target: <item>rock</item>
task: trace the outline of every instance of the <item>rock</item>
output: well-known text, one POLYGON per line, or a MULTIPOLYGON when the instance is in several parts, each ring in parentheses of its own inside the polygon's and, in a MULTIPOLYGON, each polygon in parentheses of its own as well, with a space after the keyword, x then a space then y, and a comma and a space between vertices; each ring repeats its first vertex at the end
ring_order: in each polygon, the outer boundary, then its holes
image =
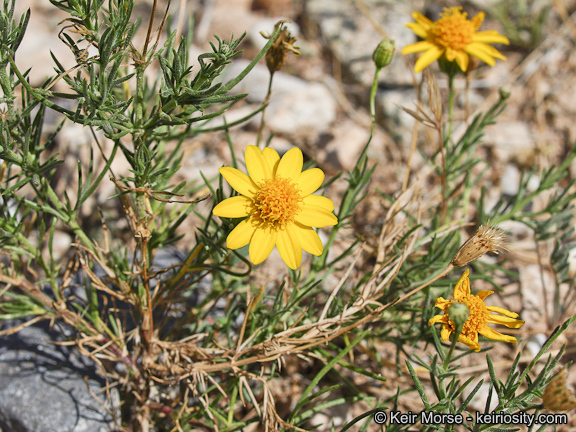
POLYGON ((501 187, 503 195, 516 196, 519 190, 521 173, 515 165, 511 164, 507 164, 505 168, 502 176, 500 182, 501 187))
POLYGON ((502 121, 493 126, 490 126, 485 129, 485 139, 486 145, 493 147, 498 159, 505 162, 514 160, 523 165, 528 165, 534 153, 534 149, 535 141, 530 130, 528 125, 524 122, 518 121, 502 121))
MULTIPOLYGON (((266 112, 266 125, 272 131, 308 139, 312 139, 318 134, 327 129, 336 118, 336 100, 329 90, 323 84, 315 82, 309 83, 297 77, 292 76, 279 72, 275 72, 272 87, 272 96, 266 112)), ((269 71, 265 65, 257 65, 233 90, 236 93, 248 93, 247 101, 254 103, 262 103, 265 99, 267 93, 269 78, 269 71)), ((247 65, 248 61, 240 60, 234 62, 226 74, 225 81, 237 76, 247 65)))
POLYGON ((119 406, 117 390, 112 389, 113 400, 112 405, 96 400, 93 393, 105 401, 105 393, 100 391, 104 384, 104 380, 96 375, 93 363, 79 356, 73 348, 56 345, 49 340, 60 339, 54 329, 48 330, 47 325, 27 327, 14 335, 0 337, 0 428, 5 431, 32 432, 100 432, 116 430, 110 408, 114 412, 119 406))
MULTIPOLYGON (((376 99, 377 111, 376 118, 377 122, 387 130, 394 142, 401 143, 405 146, 410 146, 413 127, 415 120, 411 115, 399 108, 404 107, 416 111, 416 96, 414 90, 410 89, 389 89, 377 91, 376 99)), ((421 130, 426 127, 422 125, 421 130)))
MULTIPOLYGON (((309 0, 306 4, 306 8, 312 20, 316 22, 332 53, 343 66, 344 71, 348 73, 351 81, 368 85, 372 83, 375 69, 372 59, 373 52, 382 39, 381 35, 361 12, 354 0, 309 0)), ((389 0, 363 0, 370 15, 395 43, 396 51, 392 63, 383 70, 378 81, 386 86, 395 85, 412 86, 412 66, 402 59, 400 52, 404 46, 416 42, 416 35, 404 25, 413 21, 411 16, 412 8, 411 3, 389 0)))
MULTIPOLYGON (((467 409, 469 412, 476 411, 483 412, 486 408, 486 403, 490 394, 490 386, 488 382, 484 382, 480 387, 478 391, 474 396, 470 402, 467 409)), ((498 403, 498 396, 495 389, 492 389, 491 401, 489 411, 490 412, 497 407, 498 403)), ((463 397, 465 400, 477 384, 473 381, 467 388, 463 397)))

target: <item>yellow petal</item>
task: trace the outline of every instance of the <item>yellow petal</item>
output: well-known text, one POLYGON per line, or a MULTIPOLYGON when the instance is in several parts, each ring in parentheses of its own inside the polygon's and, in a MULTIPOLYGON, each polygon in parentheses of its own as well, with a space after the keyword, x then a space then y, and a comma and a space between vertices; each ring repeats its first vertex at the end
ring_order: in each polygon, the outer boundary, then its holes
POLYGON ((415 72, 417 73, 421 71, 428 66, 441 57, 445 50, 434 45, 433 47, 429 49, 424 53, 420 56, 415 65, 415 72))
POLYGON ((251 213, 251 209, 253 201, 245 196, 236 196, 226 199, 218 204, 213 210, 213 214, 220 217, 233 218, 247 217, 251 213))
POLYGON ((454 289, 453 297, 457 299, 470 295, 470 283, 468 277, 470 271, 467 269, 458 281, 454 289))
POLYGON ((276 172, 278 164, 280 160, 280 157, 276 150, 275 150, 271 148, 267 147, 263 149, 263 154, 268 164, 273 175, 274 176, 276 172))
POLYGON ((237 249, 246 246, 250 241, 255 231, 256 226, 252 224, 250 219, 246 219, 238 224, 230 233, 227 238, 226 242, 228 249, 237 249))
POLYGON ((285 230, 279 231, 276 244, 281 257, 288 267, 294 270, 300 267, 302 259, 302 249, 298 234, 295 230, 295 226, 292 224, 287 224, 285 230))
POLYGON ((247 147, 245 154, 246 165, 249 174, 254 183, 257 184, 265 180, 272 179, 272 172, 261 150, 257 147, 252 145, 247 147))
POLYGON ((321 241, 317 233, 313 228, 304 226, 296 222, 294 224, 296 232, 299 238, 301 247, 307 252, 313 255, 318 256, 322 254, 323 250, 323 246, 321 241))
POLYGON ((494 30, 490 30, 488 31, 484 31, 475 33, 472 38, 472 42, 493 43, 497 43, 509 45, 509 41, 507 37, 500 34, 494 30))
POLYGON ((469 57, 467 53, 463 51, 457 51, 455 57, 456 62, 462 71, 466 72, 469 62, 469 57))
POLYGON ((445 56, 448 61, 453 62, 455 59, 457 52, 458 51, 450 47, 447 47, 445 50, 445 56))
POLYGON ((403 48, 401 53, 404 55, 428 50, 434 48, 436 48, 436 45, 428 41, 420 41, 413 44, 409 45, 408 45, 403 48))
POLYGON ((517 343, 517 339, 515 337, 508 335, 504 335, 487 326, 484 326, 479 332, 482 336, 486 337, 492 340, 507 342, 513 343, 517 343))
POLYGON ((516 313, 506 310, 506 309, 494 306, 488 306, 487 308, 489 311, 499 313, 508 317, 513 318, 517 318, 519 315, 516 313))
POLYGON ((424 39, 428 38, 428 30, 424 26, 419 23, 410 23, 406 24, 406 27, 410 28, 416 35, 424 39))
POLYGON ((251 180, 249 176, 242 172, 234 168, 230 167, 223 167, 219 169, 220 173, 229 184, 235 190, 239 193, 249 198, 253 198, 255 195, 258 188, 255 183, 251 180))
POLYGON ((451 300, 447 300, 441 297, 437 298, 435 303, 435 307, 440 309, 446 312, 448 309, 448 307, 454 302, 451 300))
POLYGON ((321 186, 325 176, 323 171, 318 168, 313 168, 302 172, 296 181, 296 186, 300 189, 301 193, 301 197, 305 197, 311 194, 317 190, 321 186))
POLYGON ((334 225, 338 224, 338 220, 335 215, 321 207, 310 205, 303 205, 300 213, 294 217, 295 220, 303 225, 313 227, 322 227, 334 225))
POLYGON ((428 323, 429 326, 432 326, 434 324, 439 323, 448 324, 448 316, 446 315, 436 315, 430 319, 428 323))
POLYGON ((459 337, 459 342, 463 343, 469 347, 472 350, 476 351, 480 351, 481 348, 478 342, 476 333, 476 340, 473 340, 469 338, 462 334, 459 337))
POLYGON ((317 206, 323 208, 331 213, 335 209, 334 204, 329 198, 323 196, 315 195, 309 195, 302 200, 305 205, 310 205, 317 206))
POLYGON ((448 341, 450 336, 453 331, 451 327, 447 325, 444 325, 441 331, 441 339, 446 342, 447 341, 448 341))
POLYGON ((286 152, 280 161, 276 173, 277 177, 293 179, 295 181, 297 180, 302 172, 303 162, 303 155, 300 149, 295 147, 286 152))
POLYGON ((481 291, 476 294, 477 298, 478 297, 482 300, 483 300, 490 295, 494 293, 494 291, 484 290, 481 291))
POLYGON ((250 259, 253 264, 258 264, 265 260, 270 254, 275 246, 278 235, 278 231, 271 229, 256 228, 250 242, 249 253, 250 259))
POLYGON ((477 15, 470 20, 473 26, 474 26, 474 30, 477 30, 481 25, 484 20, 485 16, 485 13, 482 11, 480 11, 477 15))
POLYGON ((503 325, 509 328, 520 328, 523 324, 524 326, 524 321, 511 318, 504 316, 494 315, 490 315, 487 320, 488 323, 503 325))
POLYGON ((467 46, 464 49, 467 53, 476 57, 483 61, 491 66, 495 66, 495 61, 493 57, 485 52, 481 47, 485 44, 477 43, 472 43, 467 46))
POLYGON ((471 44, 473 47, 473 49, 477 49, 484 52, 486 55, 503 60, 506 60, 506 57, 503 55, 495 48, 490 45, 483 43, 478 42, 474 42, 471 44))
POLYGON ((422 14, 418 12, 413 12, 412 15, 413 19, 419 24, 428 29, 432 27, 433 23, 433 22, 422 14))

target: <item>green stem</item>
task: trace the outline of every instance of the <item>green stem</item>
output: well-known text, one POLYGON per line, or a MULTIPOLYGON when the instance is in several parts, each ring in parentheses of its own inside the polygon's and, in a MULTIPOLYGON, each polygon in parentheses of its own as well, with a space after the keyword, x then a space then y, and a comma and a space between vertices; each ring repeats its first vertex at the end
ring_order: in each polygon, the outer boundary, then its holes
POLYGON ((371 139, 374 131, 376 119, 375 118, 375 99, 378 86, 378 79, 380 72, 382 68, 377 67, 375 73, 374 78, 371 89, 370 98, 370 106, 371 124, 370 139, 371 139))
POLYGON ((454 83, 454 75, 450 74, 448 76, 449 91, 448 112, 449 121, 448 126, 448 130, 446 142, 448 142, 451 138, 453 127, 453 113, 455 96, 454 83))

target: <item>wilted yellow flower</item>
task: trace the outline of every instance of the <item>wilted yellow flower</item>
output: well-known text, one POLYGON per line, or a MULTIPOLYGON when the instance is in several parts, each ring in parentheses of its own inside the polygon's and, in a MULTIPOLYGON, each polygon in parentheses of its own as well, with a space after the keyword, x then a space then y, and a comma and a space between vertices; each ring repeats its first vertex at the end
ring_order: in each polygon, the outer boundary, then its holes
POLYGON ((416 62, 415 73, 419 72, 444 55, 446 59, 451 62, 456 61, 461 70, 466 72, 469 62, 469 55, 474 56, 494 67, 495 62, 494 58, 506 60, 505 56, 488 44, 493 43, 509 44, 509 40, 504 36, 493 30, 478 32, 486 14, 482 11, 469 21, 466 12, 461 11, 461 7, 445 8, 439 20, 433 22, 420 13, 414 12, 412 16, 417 22, 406 24, 412 31, 425 40, 404 47, 401 54, 410 54, 425 51, 416 62))
POLYGON ((324 172, 317 167, 302 172, 303 162, 302 152, 297 148, 290 149, 281 159, 276 151, 270 148, 262 150, 255 146, 247 146, 245 157, 248 175, 232 167, 220 167, 220 173, 240 195, 224 200, 213 209, 213 214, 220 217, 237 218, 248 217, 238 224, 227 237, 227 248, 238 249, 250 243, 249 252, 250 259, 253 264, 258 264, 265 260, 276 246, 284 262, 292 269, 296 269, 300 266, 302 258, 302 249, 314 255, 320 255, 323 251, 323 246, 313 227, 322 227, 334 225, 339 221, 333 213, 334 205, 332 201, 324 196, 312 195, 321 185, 324 179, 324 172))
POLYGON ((521 320, 517 320, 518 314, 514 313, 502 308, 493 306, 486 306, 484 302, 485 298, 494 292, 492 291, 481 291, 476 295, 472 295, 470 289, 470 282, 468 278, 469 270, 466 270, 455 286, 453 296, 455 300, 447 300, 441 297, 436 300, 435 307, 441 309, 446 313, 443 315, 437 315, 428 321, 430 326, 436 323, 442 323, 441 337, 443 341, 448 341, 451 333, 456 330, 456 325, 449 316, 449 308, 454 302, 462 303, 469 308, 469 317, 465 322, 458 340, 468 346, 472 350, 479 351, 478 334, 493 340, 516 343, 517 341, 515 337, 501 334, 486 325, 490 323, 503 325, 509 328, 520 328, 525 322, 521 320), (493 311, 505 316, 496 315, 492 315, 493 311))
POLYGON ((543 404, 544 408, 554 411, 566 411, 576 409, 576 398, 572 392, 567 387, 566 382, 568 377, 568 373, 565 366, 551 379, 551 380, 544 390, 543 397, 543 404))

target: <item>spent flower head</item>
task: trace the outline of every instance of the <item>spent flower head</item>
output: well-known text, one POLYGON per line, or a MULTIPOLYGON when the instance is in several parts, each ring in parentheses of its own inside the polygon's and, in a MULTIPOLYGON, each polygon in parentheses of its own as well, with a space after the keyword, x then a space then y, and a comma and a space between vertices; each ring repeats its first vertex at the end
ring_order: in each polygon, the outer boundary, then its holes
POLYGON ((416 62, 415 73, 419 72, 443 56, 449 62, 456 62, 460 69, 465 72, 468 68, 469 60, 469 55, 476 57, 494 67, 496 57, 506 61, 506 57, 493 47, 487 44, 494 43, 509 44, 509 40, 494 30, 477 32, 485 17, 484 12, 479 12, 472 20, 467 20, 467 13, 461 11, 461 7, 444 8, 440 19, 434 22, 417 12, 412 15, 416 22, 405 25, 424 40, 404 47, 401 54, 409 54, 425 51, 416 62))
POLYGON ((566 411, 576 409, 576 396, 567 387, 567 383, 568 373, 565 365, 551 380, 546 387, 542 396, 544 408, 553 411, 566 411))
POLYGON ((245 157, 248 175, 232 167, 220 167, 220 173, 240 195, 224 200, 213 209, 213 214, 220 217, 237 218, 246 218, 235 227, 227 238, 227 248, 238 249, 250 243, 249 254, 252 263, 258 264, 265 260, 276 246, 284 262, 292 269, 296 269, 300 266, 302 258, 302 249, 317 256, 323 253, 323 246, 313 227, 323 227, 337 224, 338 220, 333 213, 334 203, 327 197, 312 194, 321 186, 325 174, 317 167, 302 172, 303 162, 302 152, 297 148, 290 149, 281 159, 276 151, 270 148, 262 150, 255 146, 247 146, 245 157))
POLYGON ((490 252, 498 254, 502 250, 506 250, 507 236, 503 231, 496 227, 492 227, 484 225, 480 225, 475 234, 462 245, 454 257, 451 262, 454 266, 461 267, 469 264, 485 254, 490 252))
POLYGON ((429 325, 442 323, 441 337, 443 341, 448 341, 450 334, 457 330, 457 325, 450 316, 451 307, 455 303, 461 303, 467 306, 469 310, 469 315, 465 322, 457 339, 466 345, 472 350, 479 351, 480 347, 478 340, 479 334, 493 340, 516 343, 517 339, 512 336, 500 334, 486 324, 499 324, 511 328, 520 328, 525 322, 517 319, 518 314, 499 307, 485 305, 484 300, 494 291, 480 291, 477 295, 472 295, 470 290, 469 271, 467 269, 455 286, 453 296, 455 300, 447 300, 441 297, 436 300, 435 307, 443 310, 446 314, 433 316, 429 321, 429 325), (493 311, 502 315, 492 315, 493 311))
MULTIPOLYGON (((273 73, 280 70, 284 65, 288 52, 289 51, 298 57, 300 54, 300 47, 292 45, 296 42, 296 39, 284 25, 284 24, 291 21, 286 20, 282 20, 275 24, 275 30, 281 26, 281 30, 273 44, 270 48, 265 57, 267 66, 270 72, 273 73)), ((272 37, 261 32, 261 35, 267 39, 272 37)))

